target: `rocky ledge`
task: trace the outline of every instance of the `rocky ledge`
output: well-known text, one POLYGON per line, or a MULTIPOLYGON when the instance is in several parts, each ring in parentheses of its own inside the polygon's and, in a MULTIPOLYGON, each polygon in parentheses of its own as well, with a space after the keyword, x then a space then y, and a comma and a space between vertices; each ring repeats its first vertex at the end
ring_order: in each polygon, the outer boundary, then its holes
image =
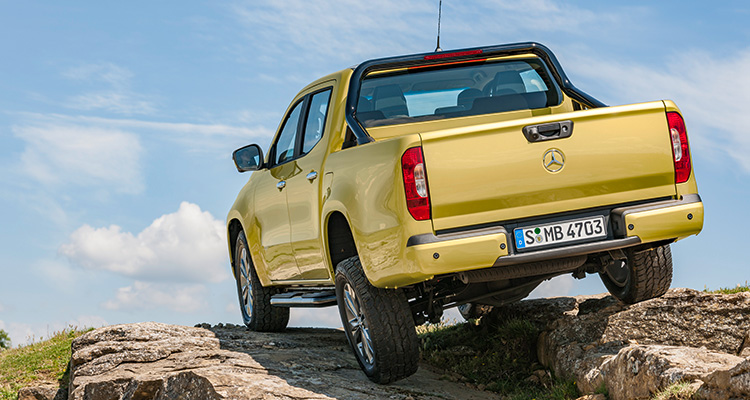
MULTIPOLYGON (((440 379, 440 375, 423 365, 416 375, 388 386, 371 384, 360 371, 341 331, 330 329, 290 329, 283 333, 256 333, 234 325, 186 327, 149 322, 105 327, 87 333, 73 342, 68 399, 75 400, 229 399, 498 399, 495 394, 476 390, 466 385, 440 379)), ((583 394, 606 391, 611 400, 646 399, 675 382, 687 382, 700 399, 750 399, 750 293, 727 295, 709 294, 687 289, 673 289, 661 298, 627 306, 606 295, 529 300, 494 310, 481 322, 491 324, 518 317, 531 320, 540 331, 537 348, 539 361, 560 376, 574 380, 583 394)), ((63 399, 66 393, 50 388, 22 389, 19 399, 63 399)))
POLYGON ((750 399, 750 292, 729 295, 711 294, 688 289, 672 289, 663 297, 628 306, 606 295, 531 300, 525 301, 493 311, 490 317, 498 321, 519 316, 530 319, 541 331, 537 348, 539 361, 560 376, 574 380, 583 394, 606 390, 610 400, 649 399, 655 393, 677 382, 688 382, 698 398, 711 399, 750 399))
POLYGON ((105 327, 85 334, 72 343, 70 400, 233 399, 429 399, 462 398, 479 400, 497 398, 493 394, 474 390, 463 385, 440 380, 440 375, 423 368, 414 376, 389 386, 373 384, 362 374, 341 330, 329 329, 290 329, 282 333, 260 333, 247 331, 244 326, 229 325, 186 327, 149 322, 105 327))

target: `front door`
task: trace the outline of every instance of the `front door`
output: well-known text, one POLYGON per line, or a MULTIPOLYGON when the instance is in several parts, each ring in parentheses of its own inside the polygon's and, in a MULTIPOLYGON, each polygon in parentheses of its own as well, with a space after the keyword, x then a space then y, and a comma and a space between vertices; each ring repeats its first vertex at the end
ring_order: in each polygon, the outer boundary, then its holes
POLYGON ((271 280, 290 280, 297 279, 300 274, 294 255, 291 243, 291 229, 290 218, 287 207, 287 182, 289 178, 300 172, 294 159, 298 137, 300 117, 304 108, 301 100, 294 105, 288 114, 276 139, 270 150, 268 159, 269 169, 257 173, 262 174, 257 185, 255 196, 255 213, 258 223, 260 242, 261 246, 260 251, 266 272, 271 280))

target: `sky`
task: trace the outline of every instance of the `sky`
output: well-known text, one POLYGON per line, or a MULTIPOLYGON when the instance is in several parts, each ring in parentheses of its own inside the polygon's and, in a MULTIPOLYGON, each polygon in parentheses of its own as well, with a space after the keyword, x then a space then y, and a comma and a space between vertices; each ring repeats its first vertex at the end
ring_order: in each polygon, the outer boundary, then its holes
MULTIPOLYGON (((249 175, 237 173, 229 156, 234 149, 253 142, 267 148, 287 105, 303 86, 321 76, 375 58, 434 50, 438 1, 253 1, 69 2, 0 0, 0 315, 0 328, 8 332, 15 346, 37 340, 69 326, 96 327, 109 324, 151 321, 189 325, 200 323, 242 323, 227 254, 223 220, 249 175)), ((444 50, 536 40, 553 49, 573 84, 610 106, 671 98, 681 108, 687 125, 694 168, 706 213, 703 233, 672 245, 674 264, 673 287, 707 288, 732 287, 750 279, 743 226, 750 222, 750 131, 750 26, 750 5, 742 1, 637 1, 623 2, 535 0, 531 1, 443 1, 441 46, 444 50)), ((566 275, 544 283, 532 295, 536 297, 601 293, 606 290, 596 275, 578 281, 566 275)), ((291 326, 341 326, 335 309, 293 309, 291 326)))

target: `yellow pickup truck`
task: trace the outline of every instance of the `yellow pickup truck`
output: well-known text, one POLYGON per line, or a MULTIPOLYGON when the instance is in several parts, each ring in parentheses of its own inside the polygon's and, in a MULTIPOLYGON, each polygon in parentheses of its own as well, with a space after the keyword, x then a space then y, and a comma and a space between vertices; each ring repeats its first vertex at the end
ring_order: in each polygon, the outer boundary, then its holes
POLYGON ((236 199, 227 219, 229 249, 244 323, 255 331, 280 331, 287 326, 290 307, 338 306, 346 335, 363 372, 374 382, 387 383, 412 375, 418 366, 419 344, 414 325, 439 321, 444 309, 457 306, 469 318, 480 307, 497 306, 522 299, 543 281, 564 273, 580 278, 597 273, 613 296, 628 304, 663 295, 672 282, 670 243, 702 231, 703 209, 693 172, 685 124, 677 106, 669 100, 609 107, 573 86, 552 52, 539 43, 521 43, 371 60, 309 83, 291 102, 266 155, 254 144, 236 150, 232 156, 239 172, 255 171, 236 199))

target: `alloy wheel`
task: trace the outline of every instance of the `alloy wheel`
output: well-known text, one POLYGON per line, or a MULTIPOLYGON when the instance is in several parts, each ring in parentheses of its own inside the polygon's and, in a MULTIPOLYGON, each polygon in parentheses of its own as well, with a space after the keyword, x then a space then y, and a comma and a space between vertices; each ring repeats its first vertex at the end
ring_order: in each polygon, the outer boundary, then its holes
POLYGON ((363 313, 357 296, 351 285, 347 282, 344 287, 344 294, 345 306, 349 331, 359 354, 360 359, 373 366, 375 353, 370 335, 368 323, 363 313))
POLYGON ((629 266, 625 261, 619 260, 614 260, 605 267, 605 273, 616 286, 621 287, 625 287, 629 279, 630 275, 629 266))
POLYGON ((252 295, 252 282, 250 274, 250 265, 249 254, 244 247, 241 250, 239 259, 240 263, 239 273, 242 303, 248 318, 252 317, 253 300, 252 295))

